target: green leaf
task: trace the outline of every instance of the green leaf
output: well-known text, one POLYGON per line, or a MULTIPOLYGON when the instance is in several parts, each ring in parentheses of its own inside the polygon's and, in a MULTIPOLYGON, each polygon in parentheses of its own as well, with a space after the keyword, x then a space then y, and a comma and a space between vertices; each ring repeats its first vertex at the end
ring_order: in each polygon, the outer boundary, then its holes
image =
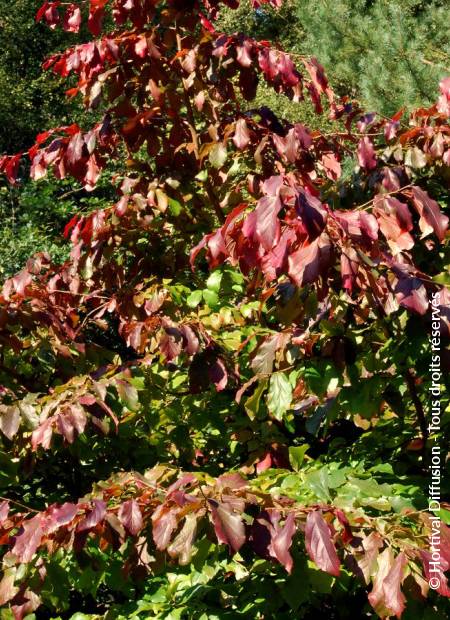
POLYGON ((183 209, 182 205, 176 200, 172 198, 168 198, 168 204, 170 212, 173 216, 179 216, 183 209))
POLYGON ((219 300, 218 296, 216 292, 208 289, 203 290, 203 298, 210 308, 214 308, 217 307, 219 300))
POLYGON ((305 444, 301 446, 289 447, 289 461, 293 469, 298 472, 301 468, 301 466, 304 460, 306 453, 309 448, 309 444, 305 444))
POLYGON ((254 420, 258 413, 262 394, 263 394, 267 386, 267 380, 264 380, 259 383, 254 392, 245 402, 245 409, 250 419, 254 420))
POLYGON ((290 406, 292 399, 292 388, 288 379, 284 373, 280 372, 276 372, 270 377, 269 389, 267 401, 268 408, 271 414, 277 419, 281 421, 283 416, 290 406))
POLYGON ((208 170, 206 169, 202 170, 195 176, 195 180, 196 179, 203 182, 207 180, 208 176, 208 170))
POLYGON ((219 292, 223 275, 220 271, 216 271, 212 273, 211 274, 206 283, 207 289, 208 289, 217 293, 219 292))
POLYGON ((331 497, 329 491, 329 478, 327 470, 325 468, 321 468, 321 469, 314 471, 308 473, 305 478, 305 481, 307 485, 319 500, 326 502, 330 501, 331 497))
POLYGON ((192 308, 196 308, 200 303, 203 297, 203 292, 200 290, 196 290, 191 293, 187 298, 186 302, 188 306, 192 308))
POLYGON ((440 518, 445 524, 450 525, 450 511, 446 509, 441 508, 438 514, 440 518))
POLYGON ((132 411, 136 411, 139 407, 139 398, 137 389, 125 380, 118 380, 116 383, 116 388, 119 395, 120 400, 124 403, 127 408, 132 411))

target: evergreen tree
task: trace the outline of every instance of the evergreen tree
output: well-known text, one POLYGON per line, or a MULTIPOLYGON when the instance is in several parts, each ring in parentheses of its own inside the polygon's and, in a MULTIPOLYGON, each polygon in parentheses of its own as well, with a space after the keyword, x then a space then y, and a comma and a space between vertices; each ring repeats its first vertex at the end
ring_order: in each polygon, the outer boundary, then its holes
POLYGON ((277 16, 275 10, 264 6, 253 16, 245 5, 236 13, 230 11, 222 16, 228 30, 244 30, 255 36, 277 39, 288 49, 301 54, 316 56, 325 67, 334 86, 342 93, 349 93, 358 97, 366 107, 391 115, 404 106, 410 109, 419 105, 428 105, 434 100, 439 79, 450 72, 450 42, 448 36, 448 25, 450 21, 450 4, 444 0, 432 0, 428 2, 421 0, 359 0, 290 0, 277 16))

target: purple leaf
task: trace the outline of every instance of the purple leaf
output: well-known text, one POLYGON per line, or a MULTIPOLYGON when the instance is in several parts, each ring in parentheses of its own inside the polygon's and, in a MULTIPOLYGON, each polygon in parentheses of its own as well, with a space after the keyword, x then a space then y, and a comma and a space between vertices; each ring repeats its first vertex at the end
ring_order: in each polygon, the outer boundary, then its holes
POLYGON ((132 499, 125 502, 120 506, 118 514, 119 519, 123 525, 129 532, 133 536, 137 535, 141 530, 143 526, 143 520, 141 511, 137 502, 133 499, 132 499))
POLYGON ((219 392, 225 389, 227 385, 228 381, 228 374, 224 362, 220 358, 216 358, 211 364, 208 369, 208 374, 210 379, 214 384, 217 391, 219 392))
POLYGON ((246 148, 245 147, 249 144, 250 140, 250 135, 248 127, 245 119, 241 118, 236 122, 235 132, 233 137, 233 141, 236 147, 241 150, 246 148))
POLYGON ((339 576, 340 572, 340 562, 333 542, 331 538, 330 530, 328 525, 324 519, 320 510, 314 510, 308 514, 306 522, 305 537, 305 542, 307 551, 310 557, 320 569, 334 576, 339 576))
POLYGON ((48 518, 45 528, 45 533, 47 534, 56 531, 60 527, 71 523, 77 514, 78 510, 78 505, 67 502, 59 506, 55 505, 50 507, 47 512, 48 518))
POLYGON ((370 170, 376 167, 377 163, 374 149, 373 144, 369 137, 366 136, 360 140, 358 145, 357 152, 358 161, 360 166, 365 169, 370 170))
POLYGON ((170 542, 173 531, 175 530, 177 526, 176 509, 171 508, 161 504, 152 515, 152 533, 153 539, 158 550, 162 551, 166 549, 170 542))
POLYGON ((220 543, 227 544, 232 551, 237 552, 245 542, 245 529, 243 521, 240 515, 236 514, 231 511, 230 507, 223 503, 216 502, 215 500, 208 500, 210 507, 213 524, 217 538, 220 543))
POLYGON ((300 189, 297 199, 296 208, 298 214, 308 233, 309 239, 312 240, 318 237, 322 232, 325 226, 327 216, 327 212, 319 199, 306 190, 300 189))
POLYGON ((300 287, 317 280, 320 275, 325 276, 330 262, 331 254, 331 246, 329 237, 326 233, 322 233, 322 235, 309 244, 304 246, 289 256, 288 265, 289 263, 289 274, 296 285, 300 287))
POLYGON ((396 270, 395 271, 399 278, 394 292, 399 304, 406 308, 423 316, 427 312, 429 305, 427 290, 420 279, 402 271, 396 270))
POLYGON ((243 230, 245 236, 254 236, 260 243, 265 250, 270 250, 279 241, 280 231, 280 223, 278 217, 279 212, 283 206, 279 196, 264 196, 259 201, 254 213, 254 232, 252 225, 250 229, 251 234, 247 234, 245 223, 243 230))
POLYGON ((289 552, 292 542, 293 537, 296 531, 295 516, 293 512, 290 512, 283 527, 279 529, 272 536, 270 547, 270 555, 278 560, 286 569, 288 573, 291 573, 293 566, 293 559, 289 552))
POLYGON ((93 500, 93 508, 87 516, 80 522, 76 531, 80 532, 95 528, 104 518, 106 514, 106 503, 102 500, 93 500))
POLYGON ((43 525, 43 518, 41 514, 37 514, 37 515, 23 524, 23 529, 22 533, 16 536, 14 545, 12 549, 12 553, 17 556, 18 560, 23 563, 27 563, 30 562, 41 542, 44 532, 42 525, 43 525))

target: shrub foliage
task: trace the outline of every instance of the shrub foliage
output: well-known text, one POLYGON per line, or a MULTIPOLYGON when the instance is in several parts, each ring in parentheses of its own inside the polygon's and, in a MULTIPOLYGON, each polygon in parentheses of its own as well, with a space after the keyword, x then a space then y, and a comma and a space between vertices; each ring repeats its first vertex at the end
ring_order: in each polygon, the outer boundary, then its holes
POLYGON ((3 559, 0 599, 5 618, 39 614, 89 614, 93 617, 218 618, 308 617, 316 609, 338 618, 364 611, 377 617, 438 617, 448 611, 450 546, 446 503, 438 515, 426 511, 427 471, 430 441, 441 442, 449 422, 443 412, 441 436, 428 426, 430 323, 439 311, 444 345, 450 327, 446 201, 450 166, 450 80, 442 80, 438 102, 407 117, 366 114, 351 100, 335 96, 317 60, 303 57, 296 62, 285 52, 240 34, 222 35, 213 26, 221 3, 215 0, 93 0, 83 3, 45 2, 36 18, 76 33, 85 18, 93 39, 51 57, 45 67, 69 81, 69 96, 79 95, 98 120, 90 129, 73 124, 41 133, 28 153, 2 157, 0 167, 14 186, 25 154, 29 157, 33 179, 71 177, 91 192, 110 161, 114 162, 117 201, 73 217, 64 230, 71 243, 70 259, 56 266, 44 252, 31 257, 23 270, 5 282, 0 296, 1 472, 0 537, 3 559), (321 132, 279 118, 266 107, 242 110, 242 100, 253 101, 259 80, 294 101, 307 97, 317 114, 330 117, 336 129, 321 132), (430 534, 440 528, 442 561, 438 593, 429 591, 430 534))

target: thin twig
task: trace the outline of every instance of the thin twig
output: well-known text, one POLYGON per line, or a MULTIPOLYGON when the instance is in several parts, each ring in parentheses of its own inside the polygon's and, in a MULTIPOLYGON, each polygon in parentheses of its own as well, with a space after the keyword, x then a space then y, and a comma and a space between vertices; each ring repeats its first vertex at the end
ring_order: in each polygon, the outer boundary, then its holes
POLYGON ((24 509, 28 512, 32 512, 39 513, 40 511, 36 509, 31 508, 15 500, 8 498, 0 496, 0 501, 5 501, 12 504, 16 505, 24 509))
POLYGON ((424 409, 417 392, 414 376, 411 369, 408 369, 405 375, 406 382, 415 408, 419 424, 421 431, 423 442, 422 454, 425 462, 426 450, 426 446, 429 435, 424 409))
POLYGON ((413 186, 412 182, 409 184, 404 186, 398 189, 387 192, 383 194, 379 194, 369 201, 360 205, 356 207, 355 206, 355 210, 364 210, 371 206, 379 195, 382 199, 383 198, 387 196, 394 195, 403 191, 413 186))

